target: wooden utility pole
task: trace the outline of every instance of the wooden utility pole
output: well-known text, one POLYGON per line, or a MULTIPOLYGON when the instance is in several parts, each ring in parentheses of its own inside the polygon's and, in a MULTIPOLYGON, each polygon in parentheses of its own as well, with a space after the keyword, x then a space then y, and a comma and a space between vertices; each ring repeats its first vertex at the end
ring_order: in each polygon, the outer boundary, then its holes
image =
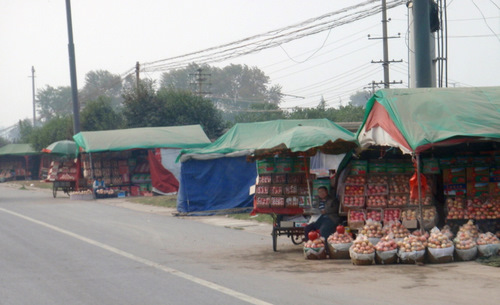
POLYGON ((32 77, 32 93, 33 111, 33 127, 35 127, 36 121, 36 106, 35 101, 36 103, 35 94, 35 70, 33 65, 31 70, 32 72, 31 79, 32 77))

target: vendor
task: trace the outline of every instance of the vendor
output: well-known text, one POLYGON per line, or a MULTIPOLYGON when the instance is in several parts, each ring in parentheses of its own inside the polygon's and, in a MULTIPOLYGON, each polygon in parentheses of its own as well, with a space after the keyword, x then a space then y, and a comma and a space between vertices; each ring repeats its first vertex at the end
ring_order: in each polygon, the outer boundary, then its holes
POLYGON ((308 239, 308 233, 315 230, 320 230, 320 235, 326 239, 333 233, 336 227, 340 222, 340 218, 338 214, 339 207, 337 201, 329 195, 327 187, 323 186, 319 186, 317 190, 318 194, 316 200, 313 201, 312 205, 312 209, 315 213, 311 215, 308 225, 304 228, 305 238, 306 242, 308 239))
POLYGON ((96 178, 96 179, 93 184, 93 190, 95 195, 97 193, 95 192, 99 189, 105 189, 105 184, 103 179, 101 178, 96 178))

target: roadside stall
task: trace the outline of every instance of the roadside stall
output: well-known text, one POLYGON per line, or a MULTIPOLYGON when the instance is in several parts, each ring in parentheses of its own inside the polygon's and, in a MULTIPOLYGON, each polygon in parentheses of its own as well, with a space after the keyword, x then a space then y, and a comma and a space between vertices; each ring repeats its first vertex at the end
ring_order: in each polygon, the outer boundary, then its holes
POLYGON ((81 174, 79 170, 79 161, 77 158, 77 147, 75 141, 65 140, 60 141, 55 141, 41 151, 47 155, 42 156, 42 164, 48 160, 50 162, 45 180, 47 182, 51 182, 53 186, 52 191, 53 197, 56 198, 59 189, 69 196, 71 192, 74 192, 86 187, 86 182, 80 178, 81 174))
POLYGON ((438 228, 449 229, 452 237, 466 226, 477 228, 481 232, 499 235, 500 207, 499 177, 500 153, 500 111, 500 87, 468 88, 385 89, 377 91, 368 102, 364 120, 356 136, 362 149, 346 158, 340 174, 337 190, 341 197, 342 208, 348 217, 349 227, 365 230, 369 218, 379 220, 383 223, 393 220, 400 221, 408 229, 420 229, 421 234, 430 234, 429 241, 448 240, 439 245, 429 242, 426 253, 431 263, 453 261, 453 242, 459 249, 467 242, 444 237, 438 228), (444 251, 444 246, 451 248, 451 255, 444 261, 434 256, 435 248, 444 251))
POLYGON ((33 149, 30 144, 8 144, 0 148, 0 182, 3 182, 11 180, 29 180, 38 178, 38 169, 40 161, 40 153, 33 149))
POLYGON ((81 132, 74 136, 81 160, 81 170, 86 183, 90 187, 95 180, 99 178, 103 180, 105 188, 96 193, 97 198, 105 198, 121 196, 153 196, 153 193, 162 194, 174 193, 178 191, 179 184, 178 179, 179 165, 174 162, 181 148, 200 148, 209 145, 210 141, 199 124, 183 126, 136 128, 129 129, 81 132))
POLYGON ((356 148, 357 144, 353 134, 334 123, 331 128, 307 126, 298 126, 283 132, 267 140, 252 154, 252 159, 257 159, 258 181, 255 187, 254 208, 252 213, 270 214, 273 218, 273 228, 272 232, 273 250, 277 251, 277 237, 283 235, 291 238, 293 244, 300 244, 304 235, 304 224, 310 211, 312 201, 319 186, 325 186, 329 190, 332 183, 329 178, 325 179, 315 179, 315 175, 310 173, 310 158, 314 156, 319 152, 330 155, 344 154, 356 148))

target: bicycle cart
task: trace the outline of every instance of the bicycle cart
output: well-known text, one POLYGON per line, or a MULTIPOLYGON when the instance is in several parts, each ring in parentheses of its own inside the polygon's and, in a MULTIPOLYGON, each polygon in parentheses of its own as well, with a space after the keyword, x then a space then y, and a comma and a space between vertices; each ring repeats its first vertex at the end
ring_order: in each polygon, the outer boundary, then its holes
POLYGON ((75 191, 76 189, 76 181, 59 181, 55 180, 57 181, 53 181, 53 186, 52 190, 53 194, 53 196, 55 199, 57 195, 57 191, 60 190, 62 191, 69 196, 71 191, 75 191))
POLYGON ((294 222, 288 221, 283 221, 283 218, 288 215, 276 214, 272 214, 273 220, 273 227, 271 235, 272 235, 273 247, 273 251, 277 252, 277 240, 278 236, 285 236, 291 239, 292 243, 295 245, 299 245, 303 242, 304 234, 304 226, 295 226, 294 222))

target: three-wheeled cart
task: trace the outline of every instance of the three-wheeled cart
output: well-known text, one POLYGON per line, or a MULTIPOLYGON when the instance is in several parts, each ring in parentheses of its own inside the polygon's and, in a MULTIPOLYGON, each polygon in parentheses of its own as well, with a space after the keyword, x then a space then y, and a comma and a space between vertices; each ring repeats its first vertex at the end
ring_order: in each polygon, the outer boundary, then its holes
POLYGON ((52 189, 53 197, 56 198, 58 189, 59 190, 62 191, 69 196, 70 195, 69 193, 76 190, 76 181, 59 181, 55 180, 57 181, 53 181, 53 187, 52 189))
POLYGON ((296 226, 293 222, 287 221, 283 221, 284 217, 285 217, 290 215, 276 214, 272 214, 273 222, 273 226, 271 236, 272 234, 273 247, 273 251, 277 251, 277 240, 278 236, 285 236, 291 239, 291 240, 294 245, 299 245, 303 242, 304 234, 304 226, 296 226))

